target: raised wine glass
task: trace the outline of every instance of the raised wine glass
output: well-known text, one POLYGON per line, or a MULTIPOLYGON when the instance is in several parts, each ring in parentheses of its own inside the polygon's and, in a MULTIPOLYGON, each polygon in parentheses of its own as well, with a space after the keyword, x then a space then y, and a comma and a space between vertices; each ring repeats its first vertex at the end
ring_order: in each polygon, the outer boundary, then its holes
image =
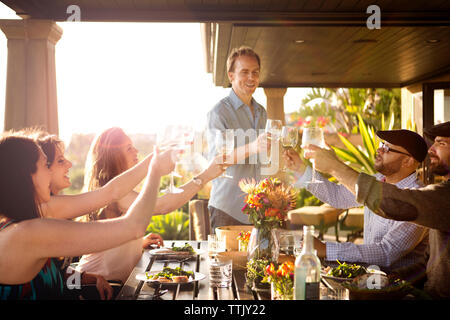
MULTIPOLYGON (((184 136, 184 131, 182 127, 177 125, 173 125, 166 128, 163 134, 159 135, 159 144, 163 145, 162 149, 169 147, 176 151, 172 154, 175 158, 175 164, 179 159, 180 153, 184 151, 186 147, 186 144, 184 136)), ((174 181, 174 176, 182 177, 175 170, 170 173, 170 182, 168 187, 160 192, 169 194, 172 193, 180 193, 184 191, 184 190, 175 186, 174 181)))
MULTIPOLYGON (((232 154, 233 153, 235 144, 234 143, 234 131, 229 129, 228 129, 224 131, 217 131, 215 137, 215 145, 217 153, 217 155, 221 155, 225 157, 224 158, 228 159, 232 154)), ((225 171, 218 177, 221 178, 226 178, 230 179, 234 178, 230 175, 228 175, 225 171)), ((225 162, 227 161, 226 159, 225 162)))
MULTIPOLYGON (((282 122, 281 120, 273 119, 267 119, 265 130, 269 139, 271 140, 271 144, 270 151, 276 146, 277 146, 277 142, 280 138, 282 126, 282 122)), ((271 151, 268 158, 268 162, 270 165, 271 161, 271 151)))
MULTIPOLYGON (((282 147, 286 150, 290 148, 294 148, 297 145, 298 141, 298 131, 296 127, 290 126, 283 126, 281 132, 281 137, 280 139, 282 147)), ((286 171, 286 167, 284 164, 282 170, 284 172, 286 171)))
MULTIPOLYGON (((324 139, 323 129, 319 127, 312 127, 308 128, 304 128, 303 131, 302 139, 302 143, 301 147, 304 148, 309 144, 312 144, 317 146, 321 148, 325 148, 326 147, 324 139)), ((311 159, 310 160, 312 164, 312 177, 310 182, 307 183, 320 183, 323 181, 317 180, 316 181, 315 174, 315 166, 314 161, 315 160, 311 159)))

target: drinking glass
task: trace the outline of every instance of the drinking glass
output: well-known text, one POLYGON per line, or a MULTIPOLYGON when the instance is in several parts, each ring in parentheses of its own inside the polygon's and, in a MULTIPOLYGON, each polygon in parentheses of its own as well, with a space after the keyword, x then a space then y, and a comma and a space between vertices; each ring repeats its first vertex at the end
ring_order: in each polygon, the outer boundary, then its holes
MULTIPOLYGON (((301 147, 303 148, 307 146, 308 144, 312 144, 317 146, 321 148, 325 148, 326 147, 324 139, 323 129, 319 127, 312 127, 308 128, 304 128, 303 130, 302 143, 301 147)), ((315 175, 315 168, 314 161, 315 160, 311 159, 310 160, 312 164, 312 177, 310 182, 307 183, 320 183, 323 181, 316 180, 315 175)))
MULTIPOLYGON (((180 154, 186 147, 184 136, 184 132, 181 126, 177 125, 173 125, 166 128, 163 134, 158 135, 158 145, 160 145, 162 150, 166 148, 171 148, 176 151, 172 154, 175 158, 175 163, 177 163, 179 159, 180 154)), ((160 192, 167 193, 180 193, 184 191, 184 190, 176 187, 174 183, 174 176, 181 177, 181 175, 174 170, 170 174, 170 183, 168 187, 160 192)))
POLYGON ((209 259, 209 281, 210 287, 231 287, 232 283, 232 258, 219 255, 209 259))
MULTIPOLYGON (((276 144, 274 146, 273 142, 277 142, 280 138, 282 125, 282 121, 281 120, 273 119, 267 119, 265 130, 269 139, 271 140, 271 150, 273 149, 276 144)), ((271 162, 271 151, 270 153, 268 163, 269 165, 271 162)))
POLYGON ((208 255, 213 258, 218 256, 217 255, 221 252, 225 252, 226 250, 226 236, 225 236, 221 239, 219 239, 216 234, 211 234, 209 235, 208 236, 208 255))
MULTIPOLYGON (((215 141, 215 145, 217 152, 218 155, 226 156, 227 160, 229 156, 231 156, 234 150, 234 131, 228 129, 224 131, 218 131, 216 132, 215 141)), ((232 179, 233 177, 229 175, 227 175, 225 171, 218 177, 221 178, 225 178, 232 179)))
MULTIPOLYGON (((284 149, 293 148, 297 145, 298 139, 298 131, 296 127, 290 126, 283 126, 281 132, 281 138, 280 138, 282 146, 284 149)), ((284 163, 282 170, 284 173, 286 170, 286 166, 284 163)))

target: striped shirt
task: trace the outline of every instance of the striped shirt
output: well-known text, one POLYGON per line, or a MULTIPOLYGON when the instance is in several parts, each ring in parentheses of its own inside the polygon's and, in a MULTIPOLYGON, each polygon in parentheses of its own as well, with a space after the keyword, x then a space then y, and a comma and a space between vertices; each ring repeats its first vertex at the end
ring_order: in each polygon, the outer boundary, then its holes
MULTIPOLYGON (((259 130, 264 130, 267 118, 266 110, 252 98, 251 104, 254 108, 255 116, 253 117, 249 106, 243 103, 232 89, 229 95, 216 104, 207 114, 207 130, 211 133, 218 130, 223 132, 227 129, 242 130, 244 132, 249 129, 253 129, 256 134, 247 141, 240 139, 235 139, 236 143, 235 147, 239 147, 243 144, 253 141, 259 133, 259 130)), ((226 169, 226 174, 232 176, 234 179, 221 178, 217 178, 212 181, 212 186, 209 203, 208 205, 223 211, 235 219, 243 223, 248 223, 248 216, 242 213, 241 209, 244 205, 245 194, 240 189, 238 185, 239 181, 244 178, 253 178, 257 181, 261 180, 261 165, 259 162, 255 164, 247 163, 234 165, 226 169)), ((214 138, 213 134, 208 134, 208 156, 211 160, 216 154, 216 150, 214 138)))
MULTIPOLYGON (((386 219, 375 214, 368 208, 364 206, 364 244, 328 242, 326 244, 326 260, 338 260, 363 263, 374 265, 388 269, 394 269, 411 265, 419 261, 423 256, 428 244, 428 229, 424 227, 408 222, 397 221, 386 219)), ((322 201, 327 203, 336 208, 345 209, 362 206, 355 199, 355 195, 342 185, 331 182, 316 172, 316 178, 324 182, 320 184, 306 184, 311 179, 312 171, 309 166, 296 185, 304 187, 322 201)), ((416 172, 395 184, 399 188, 418 188, 422 186, 417 178, 416 172)), ((374 177, 380 181, 385 177, 378 172, 374 177)))

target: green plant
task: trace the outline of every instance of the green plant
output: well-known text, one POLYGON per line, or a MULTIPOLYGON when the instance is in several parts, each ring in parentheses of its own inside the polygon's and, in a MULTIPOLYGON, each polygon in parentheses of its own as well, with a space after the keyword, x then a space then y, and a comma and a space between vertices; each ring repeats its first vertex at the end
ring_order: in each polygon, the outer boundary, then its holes
POLYGON ((300 208, 306 206, 319 206, 323 204, 323 202, 321 201, 304 188, 302 188, 298 190, 296 208, 300 208))
MULTIPOLYGON (((359 131, 361 135, 363 143, 363 146, 355 146, 346 138, 341 134, 338 135, 340 139, 346 148, 332 147, 338 156, 349 165, 356 170, 371 174, 375 174, 374 161, 375 154, 379 144, 380 140, 376 135, 374 127, 366 125, 366 124, 361 115, 358 112, 357 116, 359 124, 359 131)), ((381 118, 381 130, 391 130, 394 125, 394 114, 392 113, 387 126, 384 120, 384 114, 381 118)))
POLYGON ((251 287, 254 283, 254 282, 259 283, 264 279, 266 266, 273 262, 266 259, 251 259, 251 260, 247 262, 247 271, 246 275, 247 285, 251 287))
POLYGON ((189 215, 181 211, 178 210, 171 213, 165 215, 161 215, 152 217, 151 221, 147 228, 146 233, 157 233, 161 235, 163 239, 172 240, 189 240, 189 215))

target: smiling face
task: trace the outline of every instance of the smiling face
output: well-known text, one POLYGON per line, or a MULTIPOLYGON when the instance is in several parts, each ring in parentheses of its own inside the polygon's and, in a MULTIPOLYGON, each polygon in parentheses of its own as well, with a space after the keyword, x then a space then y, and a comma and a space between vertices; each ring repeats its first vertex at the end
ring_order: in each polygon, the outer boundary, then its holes
POLYGON ((62 190, 71 186, 71 183, 68 174, 69 170, 72 166, 71 162, 65 158, 64 153, 62 146, 55 146, 55 155, 54 160, 50 167, 51 175, 52 173, 51 186, 51 192, 55 195, 61 192, 62 190))
POLYGON ((428 153, 430 160, 430 168, 433 173, 438 175, 445 176, 450 176, 450 137, 443 137, 437 136, 435 139, 434 144, 429 148, 428 153))
POLYGON ((51 176, 51 172, 47 164, 47 158, 44 153, 40 148, 40 154, 36 166, 36 172, 31 175, 33 183, 35 190, 35 199, 38 204, 48 202, 50 199, 50 190, 51 176))
POLYGON ((260 67, 256 58, 249 56, 242 55, 237 58, 234 65, 234 71, 228 72, 228 76, 231 83, 234 91, 243 101, 250 100, 257 87, 259 86, 259 77, 260 67))

